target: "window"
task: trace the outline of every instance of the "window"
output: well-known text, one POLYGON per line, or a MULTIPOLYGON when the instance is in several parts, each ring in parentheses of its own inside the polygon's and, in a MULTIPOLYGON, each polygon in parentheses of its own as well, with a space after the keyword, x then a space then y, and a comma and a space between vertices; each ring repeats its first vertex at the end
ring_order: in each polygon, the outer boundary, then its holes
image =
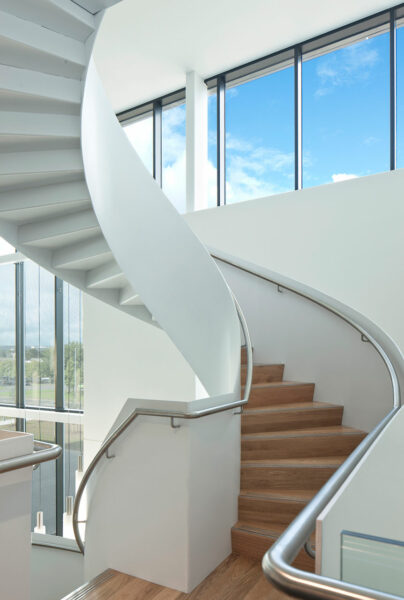
POLYGON ((397 82, 397 151, 396 155, 397 159, 397 168, 404 168, 404 26, 400 22, 400 26, 397 28, 396 35, 396 48, 397 82))
POLYGON ((153 173, 153 114, 148 114, 150 115, 140 117, 137 119, 129 123, 124 125, 124 130, 134 148, 150 173, 153 173))
POLYGON ((383 33, 346 45, 342 48, 312 58, 308 56, 304 57, 302 78, 303 82, 303 177, 304 187, 312 186, 372 174, 389 169, 389 33, 383 33))
POLYGON ((25 279, 25 402, 27 406, 55 407, 55 287, 55 278, 49 272, 30 261, 26 261, 24 265, 25 279))
MULTIPOLYGON (((0 429, 26 431, 33 434, 36 439, 59 444, 63 447, 63 458, 40 465, 33 473, 32 528, 36 525, 37 511, 43 512, 47 534, 63 535, 63 514, 66 504, 66 496, 75 496, 76 472, 83 445, 82 419, 83 397, 82 304, 82 293, 71 285, 62 282, 45 270, 29 260, 15 263, 7 261, 19 260, 20 256, 13 253, 0 266, 0 313, 2 326, 0 330, 0 402, 3 406, 3 415, 0 410, 0 429), (60 415, 70 410, 75 412, 68 417, 68 423, 60 415), (57 373, 64 385, 56 391, 57 373), (56 347, 64 359, 56 361, 56 347), (46 417, 40 409, 46 409, 46 417)), ((5 247, 6 255, 10 249, 5 247)))
POLYGON ((16 342, 15 319, 15 264, 0 265, 0 404, 16 404, 16 342))
POLYGON ((208 96, 208 159, 207 182, 207 202, 209 208, 217 206, 217 94, 215 89, 208 96))
POLYGON ((185 122, 186 118, 185 111, 185 104, 174 106, 163 107, 162 118, 162 189, 173 204, 180 213, 185 213, 186 209, 186 159, 185 122))
POLYGON ((64 316, 63 320, 64 328, 64 401, 65 407, 69 410, 83 410, 83 351, 82 328, 82 295, 81 291, 64 282, 64 316))
POLYGON ((226 203, 232 203, 270 195, 290 190, 294 188, 294 113, 293 94, 294 76, 292 67, 288 67, 232 87, 226 87, 226 203))

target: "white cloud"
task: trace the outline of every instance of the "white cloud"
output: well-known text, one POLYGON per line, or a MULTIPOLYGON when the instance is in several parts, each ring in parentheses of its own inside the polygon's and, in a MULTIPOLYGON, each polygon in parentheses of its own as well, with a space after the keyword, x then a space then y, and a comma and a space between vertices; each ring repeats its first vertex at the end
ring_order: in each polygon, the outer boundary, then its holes
POLYGON ((378 51, 370 46, 373 40, 366 40, 329 54, 324 57, 320 58, 316 71, 320 81, 320 85, 315 92, 315 96, 323 96, 328 94, 338 87, 350 85, 354 83, 366 81, 370 77, 372 69, 379 60, 379 56, 378 51))
POLYGON ((337 174, 333 174, 332 176, 332 180, 334 183, 352 179, 354 179, 358 177, 359 176, 355 174, 339 173, 337 174))
POLYGON ((152 116, 135 122, 123 128, 133 146, 141 159, 149 170, 152 171, 153 165, 153 125, 152 116))

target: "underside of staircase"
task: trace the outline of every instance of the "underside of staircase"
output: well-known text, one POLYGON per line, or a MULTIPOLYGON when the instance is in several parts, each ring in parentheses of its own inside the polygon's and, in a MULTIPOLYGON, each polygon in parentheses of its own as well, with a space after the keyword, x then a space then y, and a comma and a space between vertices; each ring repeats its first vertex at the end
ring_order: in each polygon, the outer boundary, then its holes
MULTIPOLYGON (((252 390, 248 404, 241 418, 241 477, 238 521, 232 529, 232 548, 234 553, 259 561, 273 543, 366 435, 364 431, 342 426, 343 406, 313 402, 314 384, 283 380, 284 365, 254 365, 252 390)), ((303 549, 296 558, 295 566, 309 571, 314 571, 314 561, 303 549)), ((245 351, 242 355, 242 384, 246 377, 245 351)))

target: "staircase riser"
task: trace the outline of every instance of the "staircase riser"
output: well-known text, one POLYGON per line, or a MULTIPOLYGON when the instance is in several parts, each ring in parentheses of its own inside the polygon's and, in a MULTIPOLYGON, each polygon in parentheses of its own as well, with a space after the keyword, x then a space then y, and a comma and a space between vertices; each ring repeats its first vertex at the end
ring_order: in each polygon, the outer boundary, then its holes
POLYGON ((252 388, 248 404, 249 408, 269 407, 269 406, 274 405, 303 402, 311 402, 313 399, 314 389, 314 385, 292 385, 290 386, 268 387, 252 388))
POLYGON ((286 489, 317 490, 321 488, 336 470, 334 467, 241 467, 241 488, 246 490, 251 489, 273 490, 280 489, 286 489))
MULTIPOLYGON (((232 549, 234 553, 244 556, 257 561, 262 559, 267 550, 271 547, 275 540, 268 537, 233 529, 232 532, 232 549)), ((314 571, 314 560, 309 557, 304 551, 300 551, 293 565, 299 568, 312 572, 314 571)))
POLYGON ((306 458, 322 456, 348 456, 362 440, 366 436, 359 434, 355 435, 333 435, 295 438, 291 438, 287 437, 279 439, 263 440, 242 440, 241 451, 241 456, 243 460, 274 458, 274 459, 291 458, 306 458))
POLYGON ((261 413, 251 415, 245 413, 242 417, 241 429, 243 433, 253 433, 295 429, 302 429, 310 427, 333 425, 341 425, 343 408, 341 407, 323 408, 285 412, 261 413))
MULTIPOLYGON (((267 365, 263 366, 255 366, 253 370, 253 374, 252 383, 255 384, 265 383, 280 382, 283 380, 284 365, 267 365)), ((244 385, 246 378, 246 366, 242 364, 241 371, 241 384, 244 385)))
POLYGON ((240 521, 249 522, 262 523, 264 527, 269 524, 269 530, 271 524, 280 524, 287 525, 298 515, 305 506, 305 502, 296 502, 284 500, 269 500, 258 498, 244 496, 240 496, 239 500, 238 517, 240 521))

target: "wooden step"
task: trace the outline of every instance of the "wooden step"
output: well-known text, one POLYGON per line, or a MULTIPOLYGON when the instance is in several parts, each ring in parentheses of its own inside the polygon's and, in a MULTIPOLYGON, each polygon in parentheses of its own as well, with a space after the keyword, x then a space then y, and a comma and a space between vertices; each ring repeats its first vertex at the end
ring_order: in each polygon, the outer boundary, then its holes
MULTIPOLYGON (((268 365, 254 365, 252 383, 255 384, 263 383, 280 382, 283 378, 284 368, 284 364, 270 364, 268 365)), ((244 386, 247 372, 247 366, 242 364, 241 369, 241 381, 244 386)))
POLYGON ((277 524, 288 525, 301 511, 315 492, 310 489, 310 496, 300 491, 294 491, 294 499, 288 497, 287 492, 283 493, 277 493, 277 491, 264 494, 259 490, 254 490, 251 492, 245 490, 239 495, 238 510, 238 516, 240 521, 249 522, 259 522, 268 527, 273 524, 277 524))
POLYGON ((245 490, 250 488, 255 489, 265 489, 269 490, 284 489, 304 489, 317 490, 321 488, 337 469, 343 461, 343 457, 327 457, 327 458, 262 460, 248 461, 242 461, 241 466, 241 488, 245 490))
POLYGON ((242 436, 241 443, 241 459, 290 458, 296 457, 300 458, 322 456, 348 456, 365 437, 366 433, 356 429, 340 426, 324 427, 301 429, 277 432, 247 434, 242 436))
POLYGON ((314 384, 310 383, 306 383, 282 381, 283 382, 274 382, 255 384, 252 387, 248 403, 248 408, 254 408, 265 407, 275 405, 303 402, 310 402, 313 400, 314 388, 314 384))
POLYGON ((220 600, 229 599, 261 600, 265 598, 273 600, 290 600, 290 598, 274 588, 265 578, 260 564, 257 560, 235 554, 231 554, 192 591, 188 594, 115 571, 106 571, 112 575, 103 582, 100 580, 96 586, 88 589, 84 586, 72 594, 64 598, 64 600, 201 600, 220 600))
POLYGON ((244 412, 241 419, 241 428, 242 434, 275 431, 297 429, 303 429, 309 427, 320 427, 341 425, 343 410, 342 406, 323 403, 309 402, 301 402, 284 405, 275 405, 265 408, 247 408, 244 412))
MULTIPOLYGON (((239 520, 232 529, 232 549, 234 553, 259 561, 261 560, 266 552, 272 545, 283 531, 284 527, 276 527, 269 529, 263 529, 258 526, 251 523, 245 523, 239 520)), ((304 550, 301 550, 293 564, 296 567, 307 571, 314 572, 314 560, 310 558, 304 550)))

